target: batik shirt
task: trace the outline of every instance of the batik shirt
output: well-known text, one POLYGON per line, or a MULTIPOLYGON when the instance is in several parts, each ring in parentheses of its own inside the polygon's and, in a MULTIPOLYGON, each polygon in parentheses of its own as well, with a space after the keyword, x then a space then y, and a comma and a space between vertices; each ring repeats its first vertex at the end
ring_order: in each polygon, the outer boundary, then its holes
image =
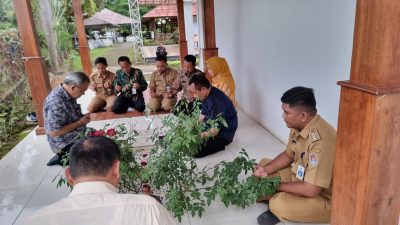
POLYGON ((182 69, 179 73, 178 77, 179 87, 177 90, 179 91, 183 90, 182 98, 184 99, 188 99, 189 100, 190 98, 188 89, 189 83, 190 78, 195 75, 204 76, 206 75, 201 71, 197 69, 193 69, 195 70, 190 74, 188 74, 184 71, 182 69))
POLYGON ((57 153, 65 147, 70 144, 75 143, 78 137, 84 134, 85 130, 85 126, 79 127, 63 135, 55 137, 51 137, 48 133, 51 131, 60 131, 63 127, 67 125, 75 122, 82 118, 83 116, 80 105, 76 103, 76 99, 72 98, 65 90, 62 85, 61 85, 56 88, 49 94, 45 100, 43 114, 44 112, 44 124, 50 146, 53 152, 57 153))
MULTIPOLYGON (((148 85, 145 79, 141 70, 136 68, 132 67, 129 75, 125 74, 122 70, 118 70, 116 73, 116 77, 114 81, 114 88, 118 85, 122 87, 121 91, 124 97, 133 98, 132 88, 134 83, 139 83, 140 87, 140 88, 136 90, 137 94, 141 93, 140 94, 146 90, 148 85)), ((119 95, 119 92, 115 91, 115 95, 119 95)))

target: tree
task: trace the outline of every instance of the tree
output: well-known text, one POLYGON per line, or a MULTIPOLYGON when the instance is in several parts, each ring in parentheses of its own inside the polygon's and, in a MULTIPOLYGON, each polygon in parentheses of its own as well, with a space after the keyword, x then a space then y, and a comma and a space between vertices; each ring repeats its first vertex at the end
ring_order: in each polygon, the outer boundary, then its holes
POLYGON ((129 17, 129 11, 128 0, 107 0, 105 4, 105 8, 107 8, 113 11, 118 13, 129 17))
POLYGON ((54 33, 55 23, 53 15, 53 9, 50 2, 55 0, 38 0, 40 13, 40 18, 42 25, 43 32, 44 32, 50 57, 49 58, 53 71, 54 72, 58 72, 59 70, 59 60, 56 42, 56 34, 54 33))
MULTIPOLYGON (((82 10, 84 14, 88 17, 89 17, 93 16, 97 11, 98 13, 98 9, 96 3, 95 4, 94 0, 85 0, 83 4, 82 5, 82 10)), ((81 2, 82 4, 82 1, 81 2)))
POLYGON ((0 30, 3 30, 15 27, 17 27, 15 12, 13 8, 13 5, 11 0, 1 0, 0 3, 0 30))

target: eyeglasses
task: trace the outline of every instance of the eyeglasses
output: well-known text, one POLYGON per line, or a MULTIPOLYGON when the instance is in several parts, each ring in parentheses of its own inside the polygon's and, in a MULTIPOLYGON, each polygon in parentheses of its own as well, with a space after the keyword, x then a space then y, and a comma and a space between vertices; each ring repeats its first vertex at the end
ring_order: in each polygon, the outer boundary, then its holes
POLYGON ((84 90, 78 86, 75 86, 80 92, 82 95, 85 93, 85 90, 84 90))

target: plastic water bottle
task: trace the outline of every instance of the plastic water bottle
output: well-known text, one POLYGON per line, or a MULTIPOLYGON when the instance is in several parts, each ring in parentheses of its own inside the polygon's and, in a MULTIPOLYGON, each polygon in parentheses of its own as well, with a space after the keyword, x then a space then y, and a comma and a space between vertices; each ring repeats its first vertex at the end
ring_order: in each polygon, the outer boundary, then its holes
POLYGON ((147 106, 144 111, 145 119, 146 120, 150 120, 151 121, 150 117, 149 119, 150 111, 150 110, 147 106))

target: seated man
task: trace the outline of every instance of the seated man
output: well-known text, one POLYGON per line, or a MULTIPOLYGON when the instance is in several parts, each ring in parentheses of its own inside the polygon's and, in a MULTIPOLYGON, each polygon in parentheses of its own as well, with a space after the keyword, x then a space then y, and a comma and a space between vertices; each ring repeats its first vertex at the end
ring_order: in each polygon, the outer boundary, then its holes
POLYGON ((91 113, 96 112, 100 110, 105 106, 107 111, 111 111, 113 105, 115 101, 116 97, 114 93, 114 88, 113 83, 115 78, 115 74, 108 70, 107 69, 108 64, 106 58, 102 57, 98 57, 95 61, 95 65, 97 69, 90 77, 91 82, 89 88, 96 93, 95 97, 91 100, 88 107, 88 111, 91 113))
POLYGON ((116 143, 109 139, 103 136, 91 136, 83 138, 71 148, 70 155, 70 167, 65 170, 65 174, 73 189, 69 196, 39 210, 29 216, 25 222, 26 225, 49 225, 53 224, 62 225, 80 224, 85 225, 108 225, 112 224, 125 225, 171 225, 175 224, 174 220, 162 205, 155 199, 147 195, 129 194, 121 194, 117 193, 117 187, 119 183, 120 169, 120 151, 116 143))
POLYGON ((80 136, 84 136, 86 128, 86 124, 90 122, 90 114, 82 115, 80 104, 77 104, 76 99, 82 96, 88 88, 90 81, 86 74, 79 72, 72 72, 67 75, 64 81, 64 83, 54 89, 45 99, 43 112, 44 114, 44 125, 49 143, 52 150, 56 155, 48 162, 47 166, 57 165, 61 165, 62 156, 68 152, 73 143, 77 141, 76 138, 80 136))
POLYGON ((189 82, 190 89, 194 94, 195 97, 202 101, 200 121, 206 121, 209 119, 215 119, 220 114, 225 120, 228 126, 226 127, 220 124, 218 128, 209 128, 201 134, 202 138, 208 138, 205 144, 201 148, 195 157, 203 157, 225 149, 225 146, 231 143, 234 137, 238 124, 237 112, 233 104, 227 96, 223 92, 216 88, 211 86, 211 84, 205 76, 192 76, 189 82))
POLYGON ((127 112, 128 108, 131 107, 140 112, 143 112, 145 109, 145 104, 144 100, 143 93, 147 88, 148 85, 140 69, 131 67, 131 62, 127 56, 122 56, 118 58, 118 64, 120 65, 121 69, 116 72, 116 77, 114 81, 115 93, 118 96, 112 108, 112 111, 117 114, 119 114, 127 112))
POLYGON ((156 56, 158 56, 162 55, 167 56, 168 53, 167 52, 165 47, 162 42, 160 42, 156 49, 156 56))
POLYGON ((184 57, 184 61, 183 68, 180 72, 178 78, 174 83, 173 85, 176 91, 179 92, 183 90, 182 98, 179 101, 176 105, 174 109, 174 112, 180 112, 182 111, 189 114, 192 112, 194 99, 193 93, 188 90, 189 89, 189 85, 188 85, 190 78, 194 75, 205 76, 205 74, 201 71, 195 68, 196 66, 196 57, 193 55, 187 55, 184 57))
POLYGON ((166 56, 162 55, 156 57, 156 61, 157 71, 153 72, 151 76, 149 87, 150 87, 150 100, 148 104, 149 109, 154 112, 162 109, 166 111, 170 111, 176 103, 177 99, 177 91, 173 87, 173 83, 176 81, 178 72, 172 68, 168 67, 167 60, 166 56))
POLYGON ((269 196, 269 210, 258 217, 258 223, 262 225, 271 225, 279 223, 280 220, 287 220, 303 222, 329 223, 330 219, 331 209, 333 170, 335 153, 336 135, 336 130, 317 114, 315 97, 312 89, 303 87, 294 87, 284 93, 281 99, 283 112, 282 116, 288 128, 291 128, 288 144, 285 151, 279 154, 274 160, 264 159, 255 167, 254 175, 260 177, 273 176, 277 174, 281 176, 281 184, 278 186, 276 195, 269 196))

